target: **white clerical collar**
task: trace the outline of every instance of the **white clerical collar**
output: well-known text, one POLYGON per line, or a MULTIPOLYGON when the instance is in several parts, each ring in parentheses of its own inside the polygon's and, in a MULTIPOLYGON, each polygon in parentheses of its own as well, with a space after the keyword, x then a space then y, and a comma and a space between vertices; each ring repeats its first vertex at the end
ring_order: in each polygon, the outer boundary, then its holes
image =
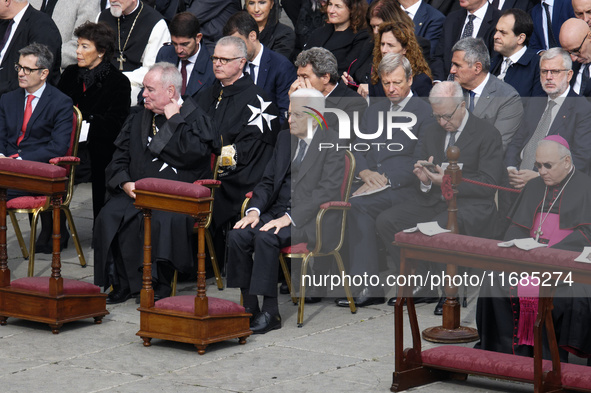
POLYGON ((487 72, 485 79, 475 88, 472 91, 477 95, 475 96, 480 97, 483 91, 485 86, 489 80, 490 78, 490 73, 487 72))
MULTIPOLYGON (((517 63, 520 59, 525 53, 527 49, 527 46, 524 46, 518 51, 513 54, 514 55, 509 56, 509 58, 513 64, 517 63)), ((506 59, 505 56, 504 59, 506 59)))
POLYGON ((411 19, 414 19, 414 17, 418 11, 419 8, 422 2, 422 0, 419 0, 414 4, 407 8, 401 5, 401 8, 408 14, 411 19))
POLYGON ((140 6, 141 0, 138 0, 136 3, 136 5, 133 11, 126 15, 124 15, 122 14, 123 17, 129 16, 130 15, 134 13, 132 12, 135 12, 138 8, 140 6))

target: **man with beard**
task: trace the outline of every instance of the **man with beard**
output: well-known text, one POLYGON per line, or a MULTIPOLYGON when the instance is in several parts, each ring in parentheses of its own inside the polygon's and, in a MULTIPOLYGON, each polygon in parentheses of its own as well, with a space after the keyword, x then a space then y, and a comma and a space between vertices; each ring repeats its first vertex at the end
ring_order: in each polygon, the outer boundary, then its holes
MULTIPOLYGON (((142 212, 134 207, 134 185, 137 180, 148 177, 154 177, 188 182, 211 177, 211 153, 219 151, 219 141, 207 117, 191 98, 183 99, 179 96, 182 82, 180 73, 174 65, 163 62, 153 65, 144 78, 144 109, 128 118, 115 142, 116 150, 106 172, 107 183, 110 199, 101 210, 95 222, 94 233, 94 275, 96 284, 105 287, 113 284, 113 290, 106 299, 108 304, 122 303, 140 291, 142 278, 140 257, 143 245, 142 212)), ((172 274, 172 266, 181 272, 190 273, 193 269, 191 238, 194 220, 186 215, 154 211, 152 217, 153 260, 156 266, 157 283, 155 287, 155 297, 169 297, 172 274)))
POLYGON ((116 33, 116 48, 112 63, 129 78, 131 85, 131 104, 136 105, 137 97, 142 87, 142 81, 150 66, 154 64, 158 51, 164 43, 170 41, 170 35, 166 22, 156 10, 146 5, 140 0, 112 0, 110 8, 100 13, 98 21, 106 22, 116 33))

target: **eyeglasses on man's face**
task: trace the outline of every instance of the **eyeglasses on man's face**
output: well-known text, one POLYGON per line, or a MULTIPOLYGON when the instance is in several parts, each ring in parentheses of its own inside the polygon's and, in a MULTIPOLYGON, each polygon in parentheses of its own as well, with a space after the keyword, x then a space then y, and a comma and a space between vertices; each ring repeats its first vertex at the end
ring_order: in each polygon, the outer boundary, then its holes
POLYGON ((560 162, 567 156, 565 155, 566 156, 562 156, 558 161, 553 163, 549 162, 542 163, 536 162, 534 164, 537 169, 541 169, 543 167, 549 170, 551 169, 560 162))
POLYGON ((242 59, 242 57, 226 58, 214 56, 210 56, 211 59, 214 64, 218 61, 223 65, 225 65, 232 61, 239 59, 242 59))
POLYGON ((565 69, 540 69, 540 75, 547 78, 548 77, 548 73, 553 77, 559 76, 558 75, 562 72, 567 72, 571 70, 565 69))
POLYGON ((573 50, 568 50, 567 52, 571 55, 576 56, 580 55, 580 52, 584 43, 587 38, 588 34, 585 34, 585 36, 582 41, 578 48, 577 48, 573 50))
POLYGON ((43 70, 46 68, 34 68, 24 67, 19 64, 20 63, 15 63, 14 67, 17 73, 18 73, 22 70, 25 75, 29 75, 32 73, 30 72, 43 70))
POLYGON ((453 112, 451 114, 447 114, 441 115, 433 113, 432 116, 438 123, 440 120, 444 120, 446 122, 450 122, 457 110, 461 104, 458 104, 455 108, 453 112))

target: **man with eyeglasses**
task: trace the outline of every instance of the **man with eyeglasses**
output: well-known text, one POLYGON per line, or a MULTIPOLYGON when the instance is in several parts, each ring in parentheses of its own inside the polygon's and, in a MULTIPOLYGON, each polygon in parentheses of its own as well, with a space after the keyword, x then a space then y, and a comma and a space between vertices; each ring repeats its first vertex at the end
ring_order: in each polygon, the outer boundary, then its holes
POLYGON ((537 143, 548 135, 560 135, 570 144, 574 164, 578 170, 587 173, 591 168, 591 104, 585 99, 578 96, 569 85, 573 74, 571 59, 566 51, 560 48, 552 48, 543 53, 540 59, 540 78, 542 87, 549 98, 531 98, 527 104, 522 125, 512 140, 507 150, 505 157, 510 183, 513 188, 522 189, 529 181, 541 175, 534 166, 537 143))
POLYGON ((571 86, 576 93, 582 96, 591 97, 591 84, 589 80, 591 63, 591 33, 588 25, 583 19, 571 18, 564 23, 560 32, 560 42, 563 48, 569 53, 573 62, 573 71, 574 75, 570 82, 571 86))
POLYGON ((223 184, 216 194, 213 211, 213 224, 218 259, 222 260, 225 253, 224 240, 226 236, 222 233, 239 219, 241 205, 245 194, 253 189, 262 176, 266 164, 271 157, 279 128, 278 111, 262 88, 254 84, 253 80, 243 72, 247 56, 247 47, 241 38, 228 36, 221 38, 216 45, 212 57, 213 71, 217 80, 209 88, 200 90, 196 96, 197 102, 210 117, 222 140, 223 148, 218 175, 223 184))
MULTIPOLYGON (((51 158, 65 155, 70 145, 70 138, 72 130, 73 104, 71 99, 47 82, 54 59, 52 53, 45 45, 34 43, 19 50, 19 60, 11 66, 18 76, 19 88, 3 95, 0 100, 0 157, 42 162, 48 163, 51 158)), ((42 226, 47 231, 40 231, 36 250, 43 252, 48 249, 51 221, 51 212, 41 213, 42 226)), ((61 249, 67 245, 69 234, 66 227, 66 217, 61 214, 61 249)), ((8 199, 27 194, 20 191, 8 190, 8 199)))
MULTIPOLYGON (((591 179, 574 166, 569 143, 560 135, 550 135, 538 143, 535 155, 535 165, 541 175, 527 183, 509 213, 511 223, 505 234, 504 240, 531 238, 549 247, 580 252, 591 244, 591 210, 588 205, 591 195, 591 179)), ((520 285, 510 287, 507 283, 503 286, 499 279, 481 288, 477 305, 476 321, 481 341, 475 346, 481 349, 533 357, 533 334, 535 313, 527 309, 537 310, 538 287, 520 285)), ((570 285, 559 283, 554 296, 552 315, 561 361, 568 362, 568 352, 588 359, 591 354, 591 286, 576 284, 570 285)), ((550 359, 547 342, 543 340, 545 358, 550 359)), ((591 360, 587 360, 587 365, 591 365, 591 360)))
MULTIPOLYGON (((421 132, 421 142, 416 155, 418 159, 414 165, 413 173, 417 177, 414 181, 415 188, 411 198, 381 213, 377 219, 377 229, 392 258, 399 263, 400 250, 391 244, 396 233, 415 226, 422 222, 437 221, 442 228, 447 228, 447 202, 442 198, 441 189, 445 165, 447 161, 446 151, 451 146, 456 146, 461 150, 459 159, 463 178, 500 186, 503 175, 503 155, 501 135, 492 125, 470 113, 466 107, 466 103, 461 86, 456 82, 440 82, 433 87, 429 97, 434 117, 437 123, 427 127, 421 132)), ((458 188, 458 226, 461 234, 480 237, 491 237, 494 233, 494 223, 497 218, 497 209, 495 203, 495 190, 462 181, 458 188)), ((420 263, 424 278, 428 270, 440 272, 444 267, 435 268, 428 263, 420 263)), ((434 313, 440 316, 445 298, 441 297, 434 313)))

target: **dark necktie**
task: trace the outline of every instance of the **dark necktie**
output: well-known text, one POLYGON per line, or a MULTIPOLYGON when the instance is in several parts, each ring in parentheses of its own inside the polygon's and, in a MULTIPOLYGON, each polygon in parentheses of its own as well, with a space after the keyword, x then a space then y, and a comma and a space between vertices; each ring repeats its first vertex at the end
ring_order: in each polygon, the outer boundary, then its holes
POLYGON ((301 139, 300 138, 299 144, 299 148, 298 153, 295 158, 292 164, 292 172, 296 171, 296 173, 299 169, 304 157, 306 152, 307 144, 305 140, 301 139))
POLYGON ((585 90, 590 77, 589 64, 585 64, 581 66, 584 68, 582 74, 580 86, 579 93, 581 96, 585 95, 585 90))
POLYGON ((249 72, 251 77, 253 81, 254 83, 256 79, 255 72, 255 65, 253 63, 249 63, 249 72))
POLYGON ((470 90, 469 93, 469 111, 472 113, 474 111, 475 101, 475 92, 470 90))
POLYGON ((182 84, 181 95, 185 95, 185 93, 187 85, 188 78, 187 77, 187 70, 186 68, 189 63, 190 65, 190 60, 182 60, 181 63, 181 68, 182 84))
POLYGON ((3 36, 2 41, 0 41, 0 52, 3 50, 6 45, 10 35, 12 27, 14 23, 14 20, 11 19, 8 23, 6 30, 3 36))
POLYGON ((43 3, 43 4, 40 10, 50 16, 52 16, 57 0, 44 0, 43 3))
POLYGON ((552 24, 551 16, 549 10, 549 6, 547 3, 543 2, 542 4, 545 11, 547 22, 548 40, 549 48, 557 47, 560 45, 558 45, 553 31, 552 24))
POLYGON ((547 134, 551 125, 552 115, 552 110, 556 104, 556 102, 550 99, 546 108, 533 134, 523 150, 523 158, 520 167, 522 169, 532 170, 534 166, 536 153, 538 142, 542 140, 547 134))
POLYGON ((31 94, 27 96, 27 100, 25 109, 24 113, 23 122, 21 129, 21 133, 18 138, 17 141, 17 147, 21 142, 24 138, 26 131, 28 123, 32 115, 33 110, 32 109, 32 102, 35 97, 33 94, 31 94))
MULTIPOLYGON (((447 149, 452 146, 455 146, 457 130, 453 132, 450 132, 450 136, 445 152, 447 152, 447 149)), ((447 161, 447 158, 446 159, 447 161)))
POLYGON ((468 18, 469 20, 464 27, 464 29, 460 38, 461 39, 468 37, 472 37, 473 31, 474 31, 474 27, 473 20, 477 17, 474 15, 469 13, 468 18))
POLYGON ((492 0, 491 5, 494 9, 499 9, 500 0, 492 0))

